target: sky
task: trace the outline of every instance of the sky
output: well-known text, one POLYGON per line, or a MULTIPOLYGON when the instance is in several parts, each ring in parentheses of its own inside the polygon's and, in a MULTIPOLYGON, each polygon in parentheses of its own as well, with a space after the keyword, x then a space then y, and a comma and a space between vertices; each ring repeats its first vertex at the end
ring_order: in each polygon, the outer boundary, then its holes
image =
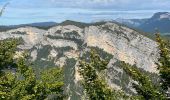
POLYGON ((134 18, 147 18, 151 17, 154 13, 159 12, 166 12, 170 11, 170 0, 0 0, 0 8, 1 8, 7 3, 9 3, 5 10, 4 10, 3 14, 0 18, 0 25, 13 25, 30 23, 41 22, 50 22, 48 21, 55 22, 61 22, 65 20, 71 20, 85 22, 91 22, 105 20, 113 20, 117 18, 131 19, 134 18))

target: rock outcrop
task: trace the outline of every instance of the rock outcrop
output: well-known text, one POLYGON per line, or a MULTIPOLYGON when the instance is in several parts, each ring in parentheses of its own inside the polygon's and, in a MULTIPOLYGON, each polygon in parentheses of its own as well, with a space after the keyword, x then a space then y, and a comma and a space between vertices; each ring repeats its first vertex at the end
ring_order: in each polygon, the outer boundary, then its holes
POLYGON ((111 87, 115 87, 118 89, 124 89, 128 91, 132 90, 130 86, 130 80, 119 66, 116 65, 117 61, 124 61, 131 64, 135 64, 139 67, 150 73, 156 73, 156 67, 155 63, 159 56, 156 42, 142 35, 138 32, 129 28, 111 22, 107 22, 102 24, 96 25, 89 25, 83 28, 76 25, 61 25, 55 26, 47 30, 44 30, 32 27, 26 27, 15 29, 9 30, 4 32, 0 32, 0 39, 13 38, 22 38, 23 42, 24 43, 17 47, 22 50, 27 50, 30 52, 31 60, 35 66, 40 68, 45 67, 57 66, 61 67, 65 67, 65 72, 66 90, 70 95, 70 99, 74 100, 80 98, 82 93, 81 87, 78 83, 81 78, 77 71, 77 67, 78 63, 77 60, 81 55, 85 51, 92 47, 98 48, 104 50, 101 52, 106 52, 111 55, 113 55, 108 65, 107 78, 108 83, 111 87), (122 79, 127 81, 121 81, 122 79))

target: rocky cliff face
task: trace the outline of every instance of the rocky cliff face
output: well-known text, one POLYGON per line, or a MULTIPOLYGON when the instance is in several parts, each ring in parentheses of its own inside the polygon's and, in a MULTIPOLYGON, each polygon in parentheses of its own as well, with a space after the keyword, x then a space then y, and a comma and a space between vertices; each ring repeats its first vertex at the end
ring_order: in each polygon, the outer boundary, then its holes
POLYGON ((31 59, 36 68, 42 68, 56 66, 64 67, 66 87, 65 89, 68 94, 69 92, 69 99, 75 100, 81 97, 82 93, 82 88, 79 84, 80 79, 81 79, 77 71, 78 59, 82 53, 88 51, 89 48, 97 48, 100 52, 104 54, 111 55, 110 63, 108 64, 107 77, 108 84, 112 87, 116 87, 118 89, 122 89, 130 93, 133 91, 131 87, 131 83, 130 79, 116 63, 119 61, 124 61, 131 64, 135 64, 139 67, 150 73, 156 73, 156 67, 155 62, 157 61, 158 55, 157 45, 156 42, 142 35, 138 32, 126 27, 110 22, 105 22, 107 23, 99 24, 89 25, 83 28, 73 24, 69 25, 59 25, 51 28, 47 30, 38 29, 33 27, 24 27, 3 32, 0 32, 0 39, 13 38, 22 38, 23 42, 24 43, 17 47, 21 50, 28 50, 30 53, 31 59))

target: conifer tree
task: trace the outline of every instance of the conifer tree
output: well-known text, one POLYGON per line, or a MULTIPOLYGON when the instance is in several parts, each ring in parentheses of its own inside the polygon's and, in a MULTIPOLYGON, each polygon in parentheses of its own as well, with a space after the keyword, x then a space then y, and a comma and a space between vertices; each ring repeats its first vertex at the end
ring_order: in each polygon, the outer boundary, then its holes
POLYGON ((17 45, 17 42, 14 40, 8 39, 10 40, 4 40, 0 41, 0 60, 1 73, 3 73, 0 77, 0 100, 43 100, 48 98, 51 96, 55 97, 58 100, 63 100, 64 96, 63 91, 63 84, 64 86, 63 79, 63 74, 62 69, 58 68, 54 68, 43 71, 39 77, 38 78, 36 74, 32 67, 27 64, 26 55, 24 54, 20 57, 16 59, 13 59, 14 57, 17 45), (13 67, 14 64, 16 68, 12 69, 7 68, 9 67, 13 67))
POLYGON ((17 48, 17 46, 19 43, 18 39, 7 39, 5 40, 0 40, 0 74, 2 74, 2 70, 5 68, 13 67, 17 67, 15 65, 15 62, 13 58, 15 54, 15 52, 17 48))
POLYGON ((158 34, 156 34, 156 40, 158 44, 158 47, 160 51, 159 52, 160 56, 158 60, 160 62, 158 63, 157 64, 158 68, 160 77, 161 77, 161 85, 164 92, 165 92, 169 91, 167 90, 170 89, 170 43, 169 43, 165 40, 161 39, 160 35, 158 34))
POLYGON ((132 83, 134 89, 135 89, 138 94, 137 95, 141 98, 139 99, 150 100, 165 100, 166 98, 164 94, 160 91, 159 86, 154 85, 153 83, 148 76, 147 76, 143 73, 134 65, 133 66, 122 61, 121 60, 120 65, 123 69, 135 82, 133 82, 133 85, 132 83))

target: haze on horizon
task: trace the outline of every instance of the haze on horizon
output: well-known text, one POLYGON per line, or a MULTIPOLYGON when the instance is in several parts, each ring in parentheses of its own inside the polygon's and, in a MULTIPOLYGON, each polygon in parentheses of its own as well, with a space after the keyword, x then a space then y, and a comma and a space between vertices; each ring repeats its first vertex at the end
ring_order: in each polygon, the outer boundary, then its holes
POLYGON ((113 20, 117 18, 124 18, 128 19, 133 18, 146 18, 151 17, 154 13, 159 12, 161 12, 170 11, 170 0, 0 0, 0 9, 5 4, 9 2, 10 3, 5 10, 2 17, 0 17, 0 25, 11 25, 22 24, 38 22, 47 22, 52 21, 57 22, 61 22, 65 20, 72 20, 84 22, 90 22, 102 20, 113 20))

